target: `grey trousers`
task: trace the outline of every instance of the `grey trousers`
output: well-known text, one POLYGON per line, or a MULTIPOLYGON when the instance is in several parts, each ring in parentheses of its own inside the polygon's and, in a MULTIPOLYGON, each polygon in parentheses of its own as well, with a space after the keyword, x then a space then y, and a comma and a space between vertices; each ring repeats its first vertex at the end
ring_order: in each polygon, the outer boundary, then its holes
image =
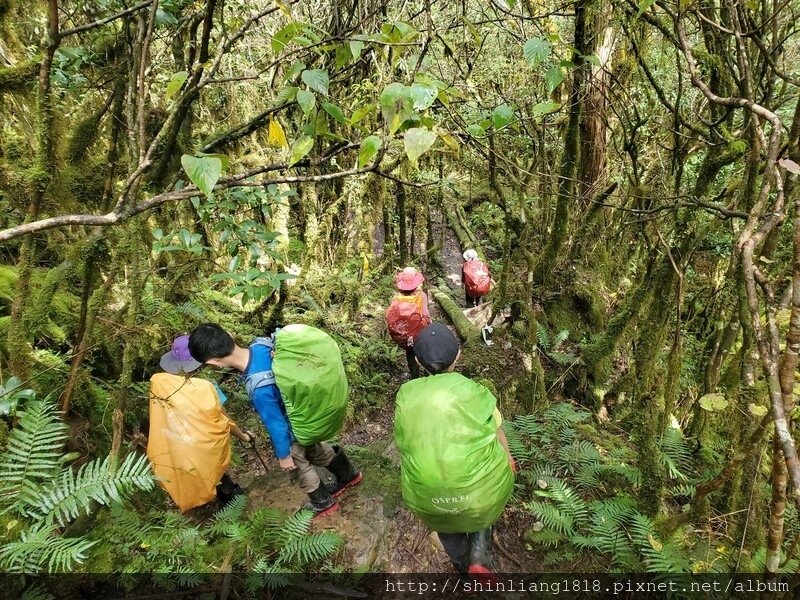
POLYGON ((323 467, 327 467, 333 459, 336 454, 330 445, 326 443, 320 443, 308 446, 303 446, 296 442, 292 442, 290 450, 290 454, 293 459, 296 466, 296 470, 292 471, 292 478, 296 479, 302 491, 308 494, 318 489, 321 483, 319 477, 314 469, 314 465, 323 467))

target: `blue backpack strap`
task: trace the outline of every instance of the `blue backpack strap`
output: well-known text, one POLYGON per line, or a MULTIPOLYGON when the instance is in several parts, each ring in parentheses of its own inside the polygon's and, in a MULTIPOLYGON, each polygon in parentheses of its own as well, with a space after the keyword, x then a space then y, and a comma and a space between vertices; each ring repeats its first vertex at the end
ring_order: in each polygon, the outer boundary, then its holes
MULTIPOLYGON (((248 396, 252 396, 253 392, 257 389, 264 386, 277 384, 273 370, 269 370, 253 373, 246 377, 244 381, 245 386, 248 396)), ((272 350, 275 346, 275 335, 268 337, 257 337, 250 347, 257 346, 264 346, 272 350)))

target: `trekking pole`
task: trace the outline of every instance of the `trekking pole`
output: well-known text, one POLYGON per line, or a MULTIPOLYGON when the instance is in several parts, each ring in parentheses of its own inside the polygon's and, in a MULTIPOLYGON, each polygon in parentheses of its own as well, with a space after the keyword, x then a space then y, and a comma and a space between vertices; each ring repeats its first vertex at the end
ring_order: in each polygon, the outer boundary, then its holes
POLYGON ((252 449, 261 463, 265 470, 265 472, 269 471, 269 468, 257 449, 255 442, 255 437, 251 432, 247 431, 247 433, 250 439, 250 442, 247 448, 252 449))

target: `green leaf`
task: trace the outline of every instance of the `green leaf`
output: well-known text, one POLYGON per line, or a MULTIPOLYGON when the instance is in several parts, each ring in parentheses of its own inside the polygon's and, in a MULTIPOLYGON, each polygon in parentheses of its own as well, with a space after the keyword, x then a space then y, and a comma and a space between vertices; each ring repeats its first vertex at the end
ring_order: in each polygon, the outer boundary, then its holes
POLYGON ((316 98, 315 94, 306 90, 299 90, 296 96, 296 100, 305 114, 308 115, 313 109, 316 103, 316 98))
POLYGON ((355 124, 361 120, 367 115, 375 110, 377 106, 373 104, 363 106, 355 111, 352 116, 350 120, 350 124, 355 124))
POLYGON ((407 119, 411 118, 414 114, 413 105, 413 101, 410 94, 410 88, 399 83, 392 83, 385 88, 381 94, 380 99, 380 104, 383 117, 387 125, 390 134, 394 134, 407 119))
POLYGON ((297 139, 292 146, 288 166, 291 166, 307 155, 312 148, 315 140, 310 136, 304 135, 297 139))
POLYGON ((202 157, 209 157, 218 158, 221 162, 223 172, 227 170, 229 165, 229 159, 227 155, 216 153, 198 153, 197 156, 202 157))
POLYGON ((501 104, 495 108, 492 114, 492 123, 495 129, 498 130, 510 123, 514 116, 514 112, 512 108, 506 104, 501 104))
POLYGON ((376 135, 370 135, 361 142, 358 157, 358 168, 363 168, 368 163, 370 159, 374 157, 378 151, 382 143, 382 141, 380 137, 376 135))
POLYGON ((286 82, 288 81, 304 70, 306 69, 306 64, 302 62, 296 62, 289 68, 284 76, 283 81, 286 82))
POLYGON ((538 118, 548 113, 555 111, 559 109, 561 105, 557 103, 549 101, 547 102, 542 102, 535 105, 532 110, 532 114, 534 118, 538 118))
POLYGON ((165 100, 168 101, 174 94, 178 92, 188 77, 188 71, 181 71, 174 74, 171 78, 167 86, 165 96, 165 100))
POLYGON ((212 191, 222 172, 222 162, 219 158, 212 156, 197 157, 186 154, 181 156, 181 163, 188 177, 207 197, 211 197, 212 191))
POLYGON ((336 71, 348 64, 352 56, 352 54, 349 45, 335 45, 335 58, 336 71))
POLYGON ((346 125, 350 123, 345 117, 342 111, 339 107, 334 104, 326 102, 322 102, 321 105, 324 110, 337 121, 346 125))
POLYGON ((757 405, 753 403, 749 403, 748 408, 749 412, 755 416, 760 417, 764 417, 769 411, 768 407, 761 405, 757 405))
POLYGON ((178 21, 174 15, 170 12, 157 8, 154 20, 154 25, 159 26, 166 24, 177 25, 178 21))
POLYGON ((703 396, 698 400, 699 404, 704 410, 712 412, 717 412, 722 410, 728 406, 728 402, 722 394, 716 393, 711 393, 703 396))
POLYGON ((326 96, 328 95, 329 78, 328 71, 321 69, 304 70, 301 75, 301 79, 309 88, 326 96))
POLYGON ((350 42, 350 48, 352 55, 355 60, 359 59, 364 47, 364 42, 359 40, 355 40, 350 42))
POLYGON ((595 55, 584 55, 583 58, 584 60, 594 66, 599 67, 601 66, 601 62, 599 58, 595 55))
POLYGON ((412 128, 405 133, 404 140, 404 146, 409 160, 415 161, 431 147, 437 138, 436 134, 429 130, 421 128, 412 128))
POLYGON ((553 67, 549 69, 545 75, 545 79, 549 92, 553 92, 564 80, 564 75, 563 70, 559 67, 553 67))
POLYGON ((483 40, 474 24, 472 24, 463 14, 461 17, 462 23, 463 21, 472 35, 477 46, 481 46, 483 40))
POLYGON ((546 40, 539 38, 532 38, 525 43, 523 50, 524 56, 526 61, 530 67, 536 67, 549 56, 552 50, 551 44, 546 40))
POLYGON ((276 106, 295 100, 296 95, 299 90, 298 88, 293 86, 289 86, 280 90, 273 103, 276 106))
POLYGON ((418 83, 413 83, 410 89, 410 94, 413 101, 413 108, 418 111, 422 111, 432 106, 438 95, 438 90, 434 85, 416 82, 418 83))
POLYGON ((636 17, 637 19, 657 1, 655 0, 643 0, 638 4, 639 9, 636 17))
POLYGON ((472 124, 467 127, 468 133, 474 137, 484 137, 486 133, 484 128, 477 124, 472 124))

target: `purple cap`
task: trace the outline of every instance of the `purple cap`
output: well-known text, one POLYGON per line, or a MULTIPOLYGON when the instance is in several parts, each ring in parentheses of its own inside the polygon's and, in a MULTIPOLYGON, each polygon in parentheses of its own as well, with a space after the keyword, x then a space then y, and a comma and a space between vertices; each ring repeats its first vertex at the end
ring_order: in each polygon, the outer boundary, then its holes
POLYGON ((174 374, 187 373, 191 373, 199 368, 203 365, 191 356, 188 346, 189 342, 189 335, 183 335, 178 337, 173 341, 172 348, 169 352, 163 355, 160 361, 160 365, 164 371, 174 374))

